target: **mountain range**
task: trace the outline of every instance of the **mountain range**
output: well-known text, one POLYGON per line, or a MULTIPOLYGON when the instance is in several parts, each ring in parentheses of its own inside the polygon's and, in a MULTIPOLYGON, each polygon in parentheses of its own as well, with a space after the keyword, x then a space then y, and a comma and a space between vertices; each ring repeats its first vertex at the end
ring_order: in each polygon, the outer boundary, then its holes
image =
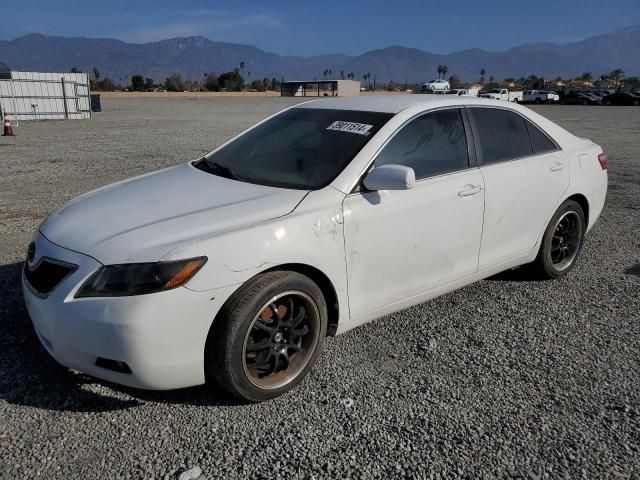
POLYGON ((548 78, 577 76, 590 71, 594 77, 620 67, 628 76, 640 74, 640 24, 568 44, 541 43, 527 44, 499 52, 472 49, 446 54, 437 54, 418 49, 396 46, 372 50, 356 56, 333 54, 313 56, 284 56, 262 50, 254 46, 213 41, 202 36, 182 37, 142 44, 136 44, 108 38, 65 37, 30 34, 8 41, 0 41, 0 60, 16 71, 69 71, 73 66, 89 73, 95 66, 101 73, 102 78, 109 77, 117 83, 127 84, 132 74, 140 74, 160 82, 172 73, 179 73, 186 79, 202 79, 204 73, 229 71, 245 62, 244 75, 251 80, 264 78, 305 79, 321 79, 326 68, 332 70, 332 78, 340 78, 340 72, 354 72, 357 79, 369 71, 380 82, 397 81, 421 82, 437 76, 437 65, 448 65, 448 75, 456 74, 464 81, 479 80, 481 68, 486 70, 486 77, 492 76, 497 79, 526 76, 534 74, 548 78))

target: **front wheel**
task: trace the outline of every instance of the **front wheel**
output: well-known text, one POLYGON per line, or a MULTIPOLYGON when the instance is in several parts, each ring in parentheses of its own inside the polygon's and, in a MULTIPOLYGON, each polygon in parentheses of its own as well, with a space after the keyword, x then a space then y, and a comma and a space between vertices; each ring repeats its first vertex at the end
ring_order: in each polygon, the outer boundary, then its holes
POLYGON ((535 273, 542 278, 554 279, 563 276, 573 268, 581 250, 586 230, 585 214, 581 206, 573 200, 567 200, 561 205, 552 218, 543 236, 541 246, 537 257, 532 266, 535 273))
POLYGON ((310 278, 295 272, 277 271, 259 275, 248 283, 226 303, 210 332, 205 353, 205 369, 207 376, 233 395, 242 399, 255 402, 271 399, 292 389, 304 378, 319 356, 327 329, 327 307, 321 290, 310 278))

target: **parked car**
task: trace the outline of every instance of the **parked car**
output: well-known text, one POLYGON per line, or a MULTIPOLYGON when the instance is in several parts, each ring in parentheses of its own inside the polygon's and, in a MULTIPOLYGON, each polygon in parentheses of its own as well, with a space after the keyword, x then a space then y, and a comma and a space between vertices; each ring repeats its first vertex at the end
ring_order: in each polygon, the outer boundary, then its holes
POLYGON ((640 105, 640 96, 633 94, 629 92, 617 92, 603 97, 603 102, 605 105, 628 106, 636 106, 640 105))
POLYGON ((497 100, 508 101, 517 103, 522 102, 523 98, 523 91, 511 91, 504 89, 492 89, 486 92, 481 92, 478 96, 483 98, 487 98, 497 100))
POLYGON ((597 95, 592 92, 578 92, 588 96, 594 100, 599 104, 603 103, 602 102, 602 96, 597 95))
POLYGON ((449 90, 450 86, 449 82, 443 79, 439 79, 435 80, 431 80, 422 84, 422 90, 432 90, 430 91, 439 90, 449 90))
POLYGON ((586 235, 602 212, 607 186, 606 158, 598 144, 575 136, 527 107, 455 95, 407 96, 330 98, 296 105, 265 120, 200 159, 115 183, 73 199, 43 221, 29 246, 22 279, 25 302, 41 344, 60 364, 109 381, 145 389, 173 389, 215 381, 237 397, 256 402, 278 396, 298 384, 318 358, 326 335, 334 335, 516 266, 529 264, 533 275, 549 278, 564 277, 577 262, 586 235))
POLYGON ((546 91, 540 90, 528 90, 523 92, 523 96, 522 101, 525 103, 534 103, 538 104, 545 103, 553 103, 559 101, 560 97, 557 93, 553 92, 546 91))
POLYGON ((560 98, 559 104, 580 105, 597 105, 601 104, 601 100, 597 97, 593 96, 589 94, 577 92, 574 92, 563 95, 560 98))
POLYGON ((446 91, 446 94, 451 95, 464 96, 468 96, 470 95, 467 89, 454 89, 446 91))

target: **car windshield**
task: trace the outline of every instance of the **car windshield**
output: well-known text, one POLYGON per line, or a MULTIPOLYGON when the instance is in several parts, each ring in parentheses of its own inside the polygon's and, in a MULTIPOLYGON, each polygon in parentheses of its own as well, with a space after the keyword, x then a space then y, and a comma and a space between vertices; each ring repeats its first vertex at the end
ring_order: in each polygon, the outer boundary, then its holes
POLYGON ((499 89, 492 89, 487 92, 488 93, 499 93, 502 91, 499 89))
POLYGON ((286 188, 312 190, 326 186, 337 176, 373 136, 393 115, 388 113, 312 108, 293 108, 279 114, 242 135, 208 156, 194 163, 197 168, 219 176, 250 183, 286 188))

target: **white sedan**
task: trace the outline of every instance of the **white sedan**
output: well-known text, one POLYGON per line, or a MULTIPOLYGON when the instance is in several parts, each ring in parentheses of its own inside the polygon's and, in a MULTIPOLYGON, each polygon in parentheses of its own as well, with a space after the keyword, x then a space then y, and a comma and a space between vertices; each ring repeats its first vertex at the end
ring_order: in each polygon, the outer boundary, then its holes
POLYGON ((435 80, 431 80, 428 82, 423 83, 422 88, 423 91, 449 90, 450 86, 449 82, 443 79, 439 79, 435 80))
POLYGON ((113 184, 73 199, 44 221, 29 246, 22 279, 26 304, 42 346, 61 364, 103 379, 144 389, 172 389, 215 381, 236 396, 255 402, 275 397, 299 384, 319 356, 325 338, 519 265, 528 264, 532 274, 552 279, 567 274, 576 263, 586 235, 602 211, 607 187, 606 158, 598 145, 577 137, 527 108, 503 102, 444 95, 427 97, 405 96, 334 98, 300 104, 272 116, 201 159, 113 184))

